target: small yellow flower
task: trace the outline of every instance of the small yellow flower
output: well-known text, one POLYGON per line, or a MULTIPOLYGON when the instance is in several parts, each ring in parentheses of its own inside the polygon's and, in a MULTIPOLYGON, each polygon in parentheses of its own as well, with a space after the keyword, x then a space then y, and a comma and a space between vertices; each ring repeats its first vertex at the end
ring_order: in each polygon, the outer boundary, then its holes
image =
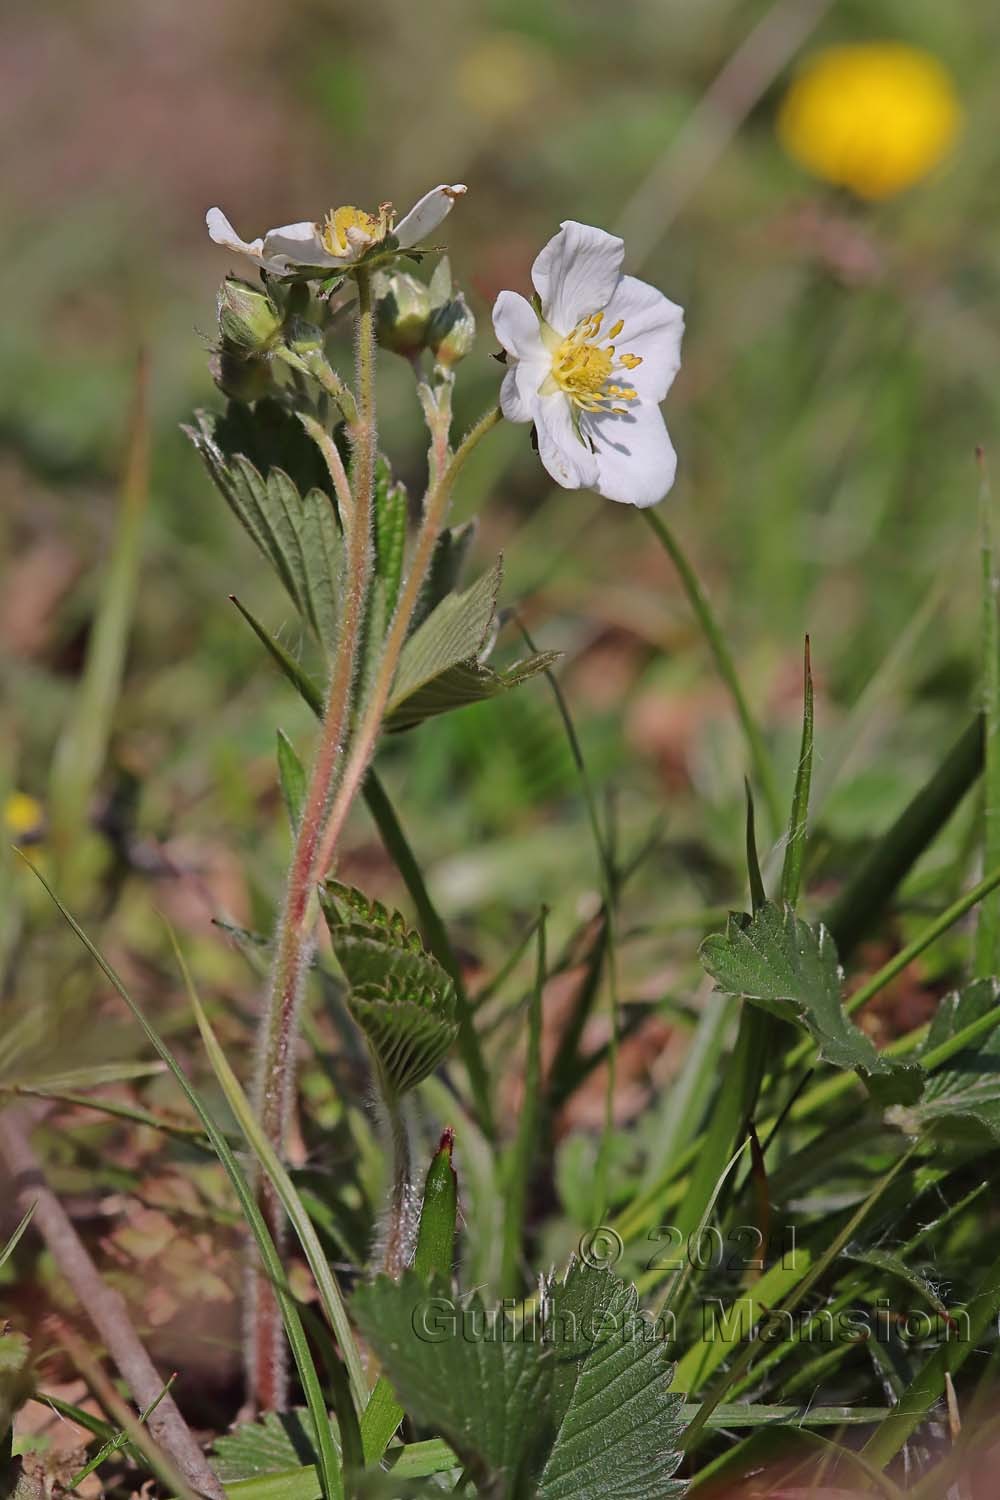
POLYGON ((814 56, 792 83, 780 108, 777 124, 779 138, 790 155, 812 173, 871 201, 895 196, 925 176, 947 155, 959 131, 962 112, 950 74, 935 57, 902 43, 882 42, 831 47, 814 56))
POLYGON ((2 815, 5 832, 17 842, 38 837, 44 821, 44 812, 42 806, 36 799, 21 791, 16 791, 9 794, 3 801, 2 815))

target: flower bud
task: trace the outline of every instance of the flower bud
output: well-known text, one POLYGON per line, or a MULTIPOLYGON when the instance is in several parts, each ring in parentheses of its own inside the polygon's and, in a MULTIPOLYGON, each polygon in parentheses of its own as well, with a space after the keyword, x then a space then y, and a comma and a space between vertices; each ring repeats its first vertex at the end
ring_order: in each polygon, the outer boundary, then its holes
POLYGON ((378 341, 382 346, 406 357, 417 356, 424 349, 431 303, 427 287, 416 278, 404 272, 395 272, 390 274, 380 274, 375 279, 375 316, 378 341))
POLYGON ((270 348, 280 332, 282 320, 272 301, 264 291, 236 278, 225 278, 218 299, 218 319, 223 341, 244 354, 262 353, 270 348))
POLYGON ((475 318, 465 301, 463 293, 459 292, 433 312, 427 332, 427 345, 432 350, 436 364, 449 370, 468 354, 474 342, 476 330, 475 318))
POLYGON ((265 357, 245 356, 227 344, 223 344, 210 361, 210 373, 217 386, 229 397, 247 403, 255 401, 274 392, 274 388, 269 360, 265 357))

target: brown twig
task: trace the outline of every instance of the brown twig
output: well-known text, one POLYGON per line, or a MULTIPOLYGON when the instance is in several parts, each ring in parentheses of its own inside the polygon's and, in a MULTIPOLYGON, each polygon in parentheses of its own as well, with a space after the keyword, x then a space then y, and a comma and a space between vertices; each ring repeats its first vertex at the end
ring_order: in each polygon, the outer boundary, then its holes
MULTIPOLYGON (((0 1114, 0 1155, 5 1161, 12 1180, 14 1196, 25 1211, 34 1204, 32 1227, 38 1230, 57 1265, 129 1387, 140 1410, 153 1405, 165 1385, 134 1330, 123 1298, 105 1283, 59 1201, 46 1182, 42 1168, 30 1144, 23 1114, 9 1109, 0 1114)), ((166 1394, 149 1417, 150 1433, 190 1486, 212 1500, 224 1500, 223 1489, 170 1394, 166 1394)))

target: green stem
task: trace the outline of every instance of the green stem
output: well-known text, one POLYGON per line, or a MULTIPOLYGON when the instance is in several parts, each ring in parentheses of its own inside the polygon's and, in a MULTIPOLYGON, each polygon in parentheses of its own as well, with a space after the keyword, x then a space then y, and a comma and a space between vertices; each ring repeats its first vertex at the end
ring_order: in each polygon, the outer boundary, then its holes
POLYGON ((481 440, 501 419, 499 408, 488 411, 470 431, 437 481, 429 490, 410 568, 387 635, 380 664, 354 742, 352 752, 335 797, 320 845, 315 867, 316 879, 321 881, 330 870, 347 815, 360 788, 374 752, 399 659, 446 515, 454 483, 469 456, 481 440))
MULTIPOLYGON (((358 418, 353 430, 353 511, 347 528, 347 584, 340 638, 329 687, 319 743, 297 833, 285 900, 275 939, 275 954, 266 1009, 262 1019, 254 1107, 268 1141, 281 1157, 294 1093, 294 1049, 300 1004, 313 951, 319 849, 342 761, 371 571, 371 522, 376 456, 375 392, 374 387, 375 333, 370 281, 367 272, 357 271, 359 302, 357 358, 358 418)), ((270 1284, 258 1274, 254 1294, 251 1358, 255 1401, 260 1409, 283 1409, 287 1398, 286 1347, 279 1307, 270 1284)), ((261 1183, 262 1206, 272 1233, 277 1241, 284 1227, 283 1209, 270 1183, 261 1183)))
POLYGON ((640 513, 676 567, 689 602, 711 651, 718 670, 730 693, 742 727, 752 765, 766 801, 772 834, 776 837, 783 824, 782 804, 774 769, 760 730, 752 714, 740 683, 733 659, 708 600, 689 561, 673 534, 653 509, 644 509, 640 513))

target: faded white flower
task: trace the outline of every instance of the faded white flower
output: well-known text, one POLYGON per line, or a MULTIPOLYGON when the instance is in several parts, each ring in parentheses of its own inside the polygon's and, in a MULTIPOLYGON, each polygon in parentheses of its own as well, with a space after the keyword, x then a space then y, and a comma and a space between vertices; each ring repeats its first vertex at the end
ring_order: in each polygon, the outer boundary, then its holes
POLYGON ((396 225, 391 204, 383 204, 376 216, 349 205, 331 211, 322 224, 305 221, 275 228, 249 243, 240 238, 221 209, 213 206, 205 216, 211 240, 248 257, 274 276, 289 276, 317 270, 331 272, 351 266, 391 235, 400 249, 411 249, 432 233, 449 213, 455 200, 466 192, 465 184, 441 185, 426 193, 396 225))
POLYGON ((508 420, 535 424, 539 455, 548 473, 565 488, 592 488, 609 499, 642 507, 656 504, 672 487, 677 459, 659 408, 679 367, 684 311, 652 286, 622 273, 624 241, 592 226, 566 220, 533 264, 534 305, 515 292, 501 291, 493 310, 494 330, 509 359, 501 391, 501 409, 508 420))

